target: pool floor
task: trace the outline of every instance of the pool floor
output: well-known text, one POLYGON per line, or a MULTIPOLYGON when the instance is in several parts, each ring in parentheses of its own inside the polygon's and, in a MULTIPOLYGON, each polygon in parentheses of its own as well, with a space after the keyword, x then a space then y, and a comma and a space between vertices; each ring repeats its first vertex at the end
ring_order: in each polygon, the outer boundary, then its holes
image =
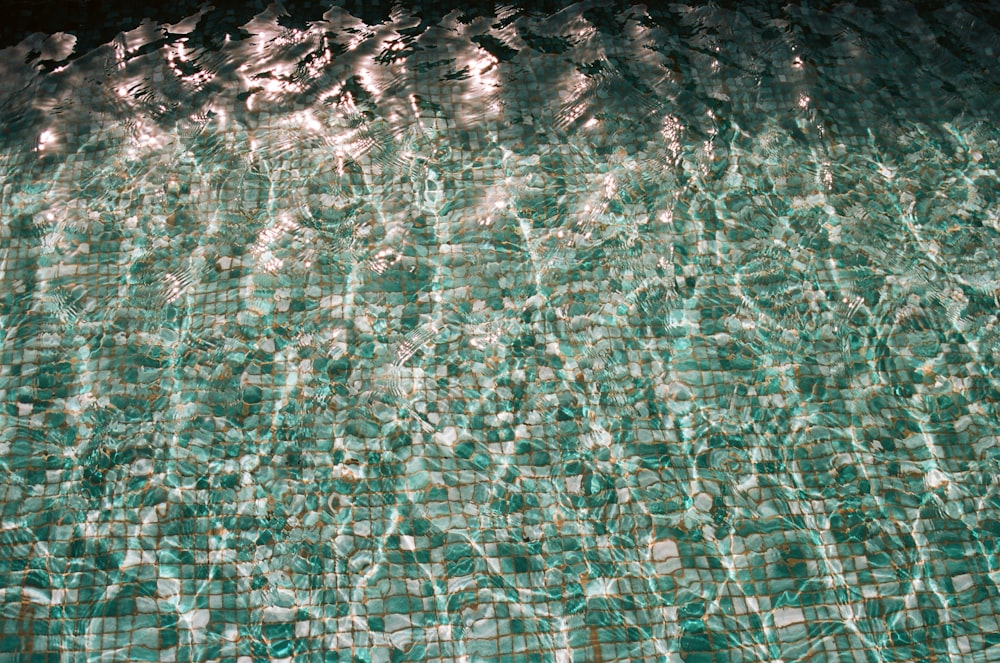
POLYGON ((887 0, 876 9, 833 3, 645 6, 586 1, 557 8, 411 9, 400 3, 379 20, 334 5, 296 16, 273 4, 252 16, 207 7, 174 24, 146 20, 95 48, 71 33, 33 34, 0 55, 0 661, 591 662, 1000 661, 1000 424, 1000 201, 996 16, 987 4, 961 3, 930 9, 887 0))

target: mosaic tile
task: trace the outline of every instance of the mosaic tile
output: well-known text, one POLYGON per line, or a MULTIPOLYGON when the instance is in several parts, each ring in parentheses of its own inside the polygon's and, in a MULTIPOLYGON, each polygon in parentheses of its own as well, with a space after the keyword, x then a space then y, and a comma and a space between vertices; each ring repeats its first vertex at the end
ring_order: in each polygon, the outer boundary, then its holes
POLYGON ((139 17, 117 9, 92 25, 29 36, 0 52, 0 403, 0 656, 3 660, 254 661, 811 661, 994 660, 998 642, 996 469, 1000 291, 994 10, 971 2, 930 10, 915 6, 634 5, 590 2, 523 6, 287 3, 191 9, 189 18, 139 17))

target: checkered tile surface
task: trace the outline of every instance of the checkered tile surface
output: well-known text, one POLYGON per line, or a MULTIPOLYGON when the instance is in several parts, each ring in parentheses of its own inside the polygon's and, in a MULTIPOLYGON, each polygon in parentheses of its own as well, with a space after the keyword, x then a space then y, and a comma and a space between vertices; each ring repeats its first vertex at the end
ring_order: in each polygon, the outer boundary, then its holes
POLYGON ((78 52, 70 35, 36 35, 0 55, 0 660, 19 661, 796 661, 998 660, 1000 260, 996 56, 1000 40, 988 9, 957 5, 930 11, 890 2, 880 8, 648 7, 585 2, 554 11, 395 8, 381 21, 340 5, 298 18, 273 7, 238 25, 231 9, 207 10, 177 24, 146 21, 97 50, 78 52))

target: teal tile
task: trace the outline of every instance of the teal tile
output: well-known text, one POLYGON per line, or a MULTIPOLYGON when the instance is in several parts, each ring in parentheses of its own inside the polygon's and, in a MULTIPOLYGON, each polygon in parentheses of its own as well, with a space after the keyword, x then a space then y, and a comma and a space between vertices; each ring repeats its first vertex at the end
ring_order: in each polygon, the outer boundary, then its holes
POLYGON ((0 583, 18 617, 0 621, 0 651, 34 660, 73 660, 119 652, 138 660, 442 661, 455 659, 740 661, 782 659, 971 660, 988 656, 997 630, 995 453, 1000 325, 996 316, 1000 139, 991 119, 996 34, 990 14, 974 3, 931 14, 900 8, 665 7, 559 3, 548 8, 396 7, 302 2, 276 10, 207 9, 182 25, 107 16, 120 38, 102 47, 94 24, 47 37, 39 33, 9 48, 0 204, 0 512, 0 583))

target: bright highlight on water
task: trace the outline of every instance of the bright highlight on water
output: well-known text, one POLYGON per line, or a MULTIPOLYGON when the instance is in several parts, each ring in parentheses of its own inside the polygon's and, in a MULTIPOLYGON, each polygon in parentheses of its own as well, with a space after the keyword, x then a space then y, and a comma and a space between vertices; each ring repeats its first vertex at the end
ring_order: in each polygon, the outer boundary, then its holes
POLYGON ((0 56, 0 661, 591 662, 1000 661, 1000 423, 1000 232, 998 22, 989 5, 767 6, 763 3, 650 6, 587 1, 544 12, 507 4, 486 10, 396 9, 377 21, 338 5, 301 17, 275 4, 250 19, 209 6, 177 23, 146 20, 95 49, 68 33, 34 34, 0 56))

